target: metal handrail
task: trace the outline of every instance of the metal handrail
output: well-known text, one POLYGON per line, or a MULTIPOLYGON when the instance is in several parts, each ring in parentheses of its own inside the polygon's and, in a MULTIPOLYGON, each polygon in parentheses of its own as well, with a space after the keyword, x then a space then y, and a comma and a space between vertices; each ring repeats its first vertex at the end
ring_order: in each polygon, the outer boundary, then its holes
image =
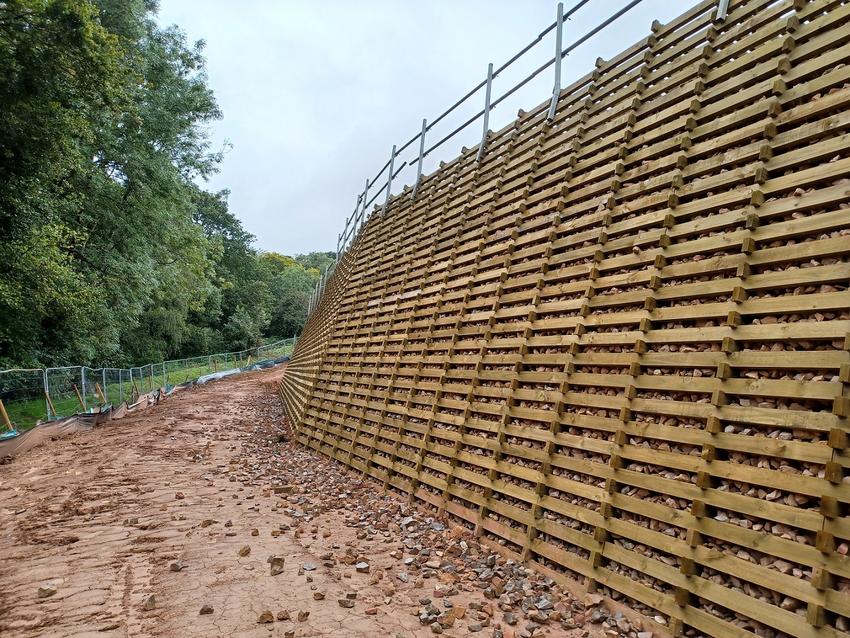
MULTIPOLYGON (((417 173, 412 190, 411 198, 415 198, 420 184, 423 159, 480 118, 484 118, 482 136, 477 155, 479 162, 484 153, 488 131, 488 118, 490 111, 551 66, 555 65, 555 81, 547 117, 551 120, 556 112, 558 99, 561 89, 561 60, 612 23, 640 4, 643 0, 633 0, 562 50, 562 31, 564 22, 591 0, 579 0, 567 12, 563 12, 563 3, 558 3, 557 18, 511 58, 494 70, 492 63, 488 67, 488 76, 433 120, 423 119, 421 131, 399 147, 394 145, 389 159, 374 178, 366 181, 366 188, 358 197, 358 205, 350 217, 346 219, 345 228, 338 238, 337 255, 338 260, 366 223, 367 209, 386 191, 382 211, 386 211, 390 199, 393 180, 405 166, 417 165, 417 173), (556 33, 556 54, 497 98, 491 101, 490 91, 493 80, 539 43, 554 29, 556 33), (483 88, 486 88, 485 107, 426 149, 425 137, 429 131, 483 88), (397 156, 418 140, 420 144, 418 156, 402 163, 398 170, 394 170, 394 163, 397 156), (368 200, 368 192, 389 168, 384 185, 368 200)), ((728 10, 728 0, 718 0, 717 20, 723 20, 728 10)), ((316 292, 320 294, 326 282, 317 285, 309 307, 309 313, 319 304, 316 292)))

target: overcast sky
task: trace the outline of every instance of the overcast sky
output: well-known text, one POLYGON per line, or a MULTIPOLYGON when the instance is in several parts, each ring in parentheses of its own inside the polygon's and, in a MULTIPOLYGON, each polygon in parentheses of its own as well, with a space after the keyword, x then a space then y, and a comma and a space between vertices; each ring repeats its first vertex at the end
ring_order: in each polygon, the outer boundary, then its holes
MULTIPOLYGON (((368 176, 372 178, 388 159, 393 144, 403 144, 420 130, 422 117, 433 119, 485 77, 488 61, 498 67, 537 36, 555 18, 555 0, 452 0, 390 1, 160 0, 160 23, 180 25, 191 40, 205 39, 209 81, 225 116, 210 131, 216 145, 231 144, 218 174, 207 187, 231 189, 230 208, 257 239, 257 248, 289 254, 335 249, 337 236, 368 176)), ((648 34, 653 18, 666 23, 693 3, 647 0, 565 58, 563 70, 563 85, 589 71, 597 57, 609 58, 648 34)), ((550 69, 491 112, 490 128, 496 130, 513 120, 519 107, 528 109, 549 98, 554 78, 550 69)), ((591 0, 565 25, 564 47, 626 5, 625 0, 591 0)), ((493 82, 494 99, 554 54, 553 32, 493 82)), ((426 174, 440 161, 455 158, 462 145, 475 146, 481 139, 480 121, 433 153, 425 162, 426 174)), ((427 139, 436 141, 483 107, 483 91, 430 132, 427 139)), ((416 176, 412 169, 401 173, 394 184, 394 193, 416 176)), ((397 162, 416 159, 419 146, 413 145, 397 162)), ((575 0, 565 0, 567 11, 575 0)))

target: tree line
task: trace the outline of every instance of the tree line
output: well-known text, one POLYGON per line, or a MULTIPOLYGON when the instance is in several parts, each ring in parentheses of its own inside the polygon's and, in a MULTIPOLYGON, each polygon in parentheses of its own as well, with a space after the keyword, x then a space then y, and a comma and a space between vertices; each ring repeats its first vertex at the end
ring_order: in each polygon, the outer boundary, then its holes
POLYGON ((208 126, 222 115, 206 79, 203 42, 191 43, 177 26, 162 28, 155 20, 157 6, 154 0, 0 0, 0 367, 74 364, 123 366, 185 356, 253 347, 268 337, 288 337, 299 331, 306 318, 306 303, 321 270, 333 262, 333 252, 291 256, 256 251, 250 235, 228 208, 228 191, 211 192, 200 185, 218 169, 223 150, 211 147, 208 126))

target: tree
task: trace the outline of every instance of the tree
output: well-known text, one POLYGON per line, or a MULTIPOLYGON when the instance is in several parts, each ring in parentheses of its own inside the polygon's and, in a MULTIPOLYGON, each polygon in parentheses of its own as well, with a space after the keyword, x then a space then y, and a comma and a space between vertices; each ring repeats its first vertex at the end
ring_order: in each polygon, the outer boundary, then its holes
POLYGON ((316 270, 321 273, 331 266, 335 262, 336 254, 333 252, 312 252, 312 253, 301 255, 300 254, 295 256, 295 260, 306 268, 311 268, 316 270))
POLYGON ((252 237, 228 208, 228 191, 210 192, 199 186, 216 169, 222 154, 210 147, 207 129, 221 114, 206 79, 203 42, 190 43, 177 27, 159 28, 154 18, 157 3, 152 0, 0 0, 0 270, 0 365, 125 365, 254 346, 271 334, 290 335, 303 325, 305 304, 320 272, 333 262, 333 253, 312 253, 294 258, 254 250, 252 237))
POLYGON ((4 274, 0 288, 0 358, 24 365, 93 351, 94 318, 87 311, 99 296, 96 283, 93 287, 80 270, 74 251, 86 238, 73 221, 81 198, 75 187, 92 166, 89 145, 98 135, 96 121, 100 114, 116 115, 124 105, 121 88, 125 78, 118 39, 99 24, 97 8, 89 3, 72 0, 10 0, 0 4, 0 200, 0 268, 4 274))
POLYGON ((269 330, 271 334, 286 337, 299 333, 307 319, 307 304, 317 280, 317 275, 298 264, 284 270, 275 276, 271 285, 271 290, 275 303, 271 315, 269 330))

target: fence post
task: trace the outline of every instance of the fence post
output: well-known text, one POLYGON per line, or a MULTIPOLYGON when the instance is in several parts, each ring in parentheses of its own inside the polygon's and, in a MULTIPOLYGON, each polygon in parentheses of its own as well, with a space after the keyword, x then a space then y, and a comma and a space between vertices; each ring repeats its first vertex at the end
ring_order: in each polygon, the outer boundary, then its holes
POLYGON ((717 12, 715 20, 717 21, 721 21, 725 20, 728 12, 729 0, 719 0, 717 12))
POLYGON ((338 261, 347 249, 349 237, 349 226, 352 226, 351 235, 352 237, 356 228, 356 222, 360 207, 361 199, 361 195, 358 194, 354 211, 350 217, 346 219, 346 223, 341 238, 341 242, 339 250, 338 249, 336 260, 338 261))
POLYGON ((355 209, 352 214, 346 220, 344 228, 338 239, 336 258, 337 262, 339 260, 340 256, 345 250, 349 226, 354 223, 359 209, 360 201, 359 194, 356 202, 355 209))
POLYGON ((424 154, 425 141, 425 137, 427 129, 427 119, 423 118, 422 123, 422 127, 420 135, 420 140, 416 179, 412 190, 411 199, 414 201, 422 174, 422 166, 424 154))
MULTIPOLYGON (((366 177, 362 200, 363 204, 357 219, 356 222, 359 222, 362 229, 362 226, 365 221, 366 210, 368 199, 369 179, 366 177)), ((357 230, 357 223, 355 223, 355 234, 357 230)))
POLYGON ((487 77, 485 95, 485 102, 482 137, 476 159, 479 163, 483 155, 486 143, 489 125, 489 117, 491 98, 491 93, 493 74, 493 64, 489 62, 487 77))
POLYGON ((556 31, 555 78, 553 92, 547 117, 548 121, 554 118, 556 111, 561 89, 562 36, 563 26, 563 3, 559 2, 557 6, 556 31))
POLYGON ((49 421, 51 414, 49 395, 49 386, 47 373, 47 369, 42 369, 44 395, 48 420, 49 421))
POLYGON ((106 381, 107 377, 106 372, 106 368, 102 368, 102 390, 104 397, 105 402, 108 402, 108 396, 107 383, 106 381))
POLYGON ((81 368, 81 377, 82 399, 83 407, 84 411, 88 411, 87 403, 86 380, 86 376, 85 371, 86 369, 83 365, 81 368))
POLYGON ((396 145, 393 145, 391 155, 389 166, 387 182, 387 189, 385 201, 382 210, 382 215, 386 212, 386 208, 390 197, 394 168, 394 159, 396 155, 396 145))

